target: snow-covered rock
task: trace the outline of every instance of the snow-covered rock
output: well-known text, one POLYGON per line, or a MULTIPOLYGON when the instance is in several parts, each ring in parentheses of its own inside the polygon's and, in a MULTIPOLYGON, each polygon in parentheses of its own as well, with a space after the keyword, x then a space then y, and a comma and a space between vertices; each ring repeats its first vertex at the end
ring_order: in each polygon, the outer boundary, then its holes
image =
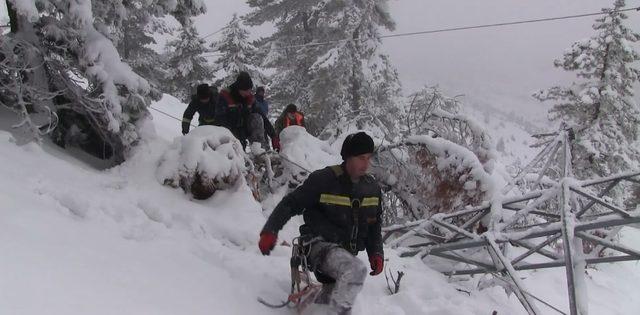
POLYGON ((208 199, 216 190, 223 190, 233 186, 241 178, 246 170, 244 154, 240 143, 227 128, 212 126, 199 126, 183 137, 176 138, 159 162, 157 176, 159 181, 163 184, 175 187, 181 187, 185 192, 189 192, 197 199, 208 199))

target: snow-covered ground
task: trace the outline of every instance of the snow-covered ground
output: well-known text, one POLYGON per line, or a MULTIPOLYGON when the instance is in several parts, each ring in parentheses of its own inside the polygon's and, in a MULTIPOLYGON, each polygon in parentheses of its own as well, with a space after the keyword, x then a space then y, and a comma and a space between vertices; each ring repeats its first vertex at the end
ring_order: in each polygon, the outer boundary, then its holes
MULTIPOLYGON (((180 190, 162 186, 156 178, 157 162, 180 130, 178 121, 152 110, 157 137, 151 130, 130 160, 120 166, 103 171, 96 170, 86 162, 70 156, 51 144, 16 146, 7 129, 10 118, 5 110, 0 113, 0 221, 0 314, 24 315, 59 314, 291 314, 289 310, 271 310, 256 302, 257 295, 275 301, 285 298, 289 286, 288 247, 278 246, 271 256, 261 256, 257 247, 258 234, 265 220, 261 205, 255 201, 246 185, 239 185, 227 191, 217 192, 211 200, 195 202, 180 190)), ((452 281, 414 258, 399 258, 394 250, 387 249, 387 265, 391 271, 405 271, 400 294, 388 295, 384 276, 368 277, 353 314, 431 314, 436 315, 491 314, 494 309, 500 314, 525 314, 514 295, 507 296, 502 288, 475 289, 480 277, 461 282, 452 281)), ((640 300, 636 299, 639 290, 640 268, 636 263, 622 263, 590 269, 587 280, 591 314, 634 314, 640 307, 640 300)), ((563 268, 522 274, 531 293, 564 310, 568 310, 563 268)), ((179 118, 185 105, 168 96, 152 106, 179 118)), ((640 233, 634 229, 624 232, 622 241, 632 246, 640 243, 640 233)), ((295 236, 297 218, 287 225, 280 237, 287 240, 295 236)), ((537 306, 546 314, 556 313, 542 305, 537 306)), ((310 314, 321 314, 323 309, 310 309, 310 314)))

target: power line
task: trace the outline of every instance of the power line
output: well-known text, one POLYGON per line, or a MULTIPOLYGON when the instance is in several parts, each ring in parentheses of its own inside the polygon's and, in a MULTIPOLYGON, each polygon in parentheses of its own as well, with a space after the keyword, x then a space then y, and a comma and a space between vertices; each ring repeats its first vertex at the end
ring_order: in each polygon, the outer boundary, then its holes
POLYGON ((226 28, 226 26, 223 27, 219 29, 218 30, 206 35, 201 37, 202 40, 203 38, 203 40, 216 34, 220 32, 226 28))
MULTIPOLYGON (((158 112, 164 115, 174 119, 178 121, 182 122, 182 119, 178 118, 163 111, 155 108, 151 106, 149 106, 149 108, 158 112)), ((191 126, 193 127, 197 127, 197 126, 190 123, 191 126)))
MULTIPOLYGON (((571 19, 609 14, 609 12, 592 12, 594 13, 589 13, 555 17, 533 19, 527 20, 506 22, 487 24, 467 26, 447 28, 421 31, 392 34, 380 36, 378 38, 383 39, 387 38, 406 37, 429 34, 441 33, 465 30, 500 27, 514 25, 536 23, 560 20, 571 19)), ((338 39, 340 40, 334 40, 322 42, 279 47, 273 48, 276 50, 280 50, 294 48, 300 48, 326 45, 335 43, 351 41, 354 39, 338 39)), ((617 12, 636 11, 640 11, 640 7, 634 7, 625 9, 617 10, 617 12)), ((354 40, 363 41, 371 38, 363 38, 354 40)))
MULTIPOLYGON (((389 38, 418 35, 438 33, 455 31, 473 29, 496 27, 502 26, 524 24, 569 19, 609 14, 609 12, 598 12, 596 13, 590 13, 557 17, 535 19, 519 21, 508 22, 488 24, 480 25, 449 28, 432 30, 414 32, 395 34, 380 36, 380 38, 389 38)), ((619 10, 616 12, 635 11, 640 11, 640 7, 634 7, 636 8, 631 8, 619 10)))

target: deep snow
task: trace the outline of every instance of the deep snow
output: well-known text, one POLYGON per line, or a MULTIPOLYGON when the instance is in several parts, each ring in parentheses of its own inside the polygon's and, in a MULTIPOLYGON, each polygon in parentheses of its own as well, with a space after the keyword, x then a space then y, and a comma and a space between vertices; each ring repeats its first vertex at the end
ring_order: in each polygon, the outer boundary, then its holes
MULTIPOLYGON (((257 295, 275 301, 285 298, 288 287, 288 247, 278 245, 271 256, 261 256, 257 248, 258 234, 265 220, 261 205, 254 201, 247 187, 240 184, 205 201, 193 201, 180 190, 161 186, 155 176, 158 161, 175 137, 179 136, 180 123, 153 111, 157 137, 148 125, 145 140, 126 164, 99 172, 85 162, 67 155, 48 143, 16 146, 7 130, 8 112, 0 112, 0 205, 0 271, 0 314, 282 314, 290 314, 288 310, 271 310, 256 302, 257 295)), ((475 289, 481 276, 465 281, 451 281, 416 258, 400 259, 392 249, 386 249, 389 270, 405 272, 400 294, 388 296, 384 276, 368 277, 363 291, 356 303, 354 314, 490 314, 494 309, 500 314, 525 314, 514 295, 508 297, 501 288, 495 287, 479 291, 475 289)), ((640 277, 640 267, 635 263, 622 263, 590 269, 587 280, 591 314, 632 314, 640 308, 640 300, 636 299, 640 277)), ((521 274, 529 291, 562 310, 568 310, 563 268, 521 274)), ((168 95, 153 106, 179 117, 184 106, 168 95)), ((622 240, 631 246, 640 243, 640 232, 630 230, 625 232, 622 240)), ((295 234, 297 218, 289 223, 280 235, 280 240, 290 240, 295 234)), ((555 313, 542 305, 537 305, 546 315, 555 313)), ((320 314, 324 309, 316 308, 311 314, 320 314)))

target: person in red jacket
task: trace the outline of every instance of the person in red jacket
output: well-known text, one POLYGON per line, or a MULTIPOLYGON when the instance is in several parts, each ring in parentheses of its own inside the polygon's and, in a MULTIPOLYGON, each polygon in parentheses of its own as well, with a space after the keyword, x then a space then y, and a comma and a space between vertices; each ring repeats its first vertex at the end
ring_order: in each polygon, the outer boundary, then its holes
POLYGON ((251 77, 247 72, 240 72, 235 80, 228 88, 222 89, 219 93, 215 117, 216 124, 225 127, 230 130, 233 134, 242 144, 244 149, 248 140, 262 143, 261 139, 250 139, 250 135, 264 136, 264 132, 271 138, 274 149, 279 150, 279 141, 272 124, 262 112, 257 108, 252 90, 253 84, 251 77), (252 130, 255 128, 263 128, 264 131, 252 130))
POLYGON ((347 136, 343 144, 341 154, 344 162, 340 165, 331 166, 311 173, 305 182, 294 191, 283 198, 269 217, 260 234, 259 250, 267 256, 276 244, 277 234, 292 216, 302 214, 305 224, 300 227, 301 238, 310 243, 307 252, 307 258, 323 288, 317 303, 328 303, 335 314, 351 314, 351 309, 357 295, 361 290, 367 273, 364 263, 356 256, 359 251, 366 250, 372 271, 369 275, 377 275, 383 271, 384 257, 381 232, 382 216, 380 187, 372 176, 366 175, 374 149, 374 142, 364 131, 347 136))
POLYGON ((275 123, 275 132, 279 135, 282 130, 289 126, 294 125, 305 127, 305 120, 303 112, 298 111, 297 106, 293 104, 289 104, 278 118, 275 123))

